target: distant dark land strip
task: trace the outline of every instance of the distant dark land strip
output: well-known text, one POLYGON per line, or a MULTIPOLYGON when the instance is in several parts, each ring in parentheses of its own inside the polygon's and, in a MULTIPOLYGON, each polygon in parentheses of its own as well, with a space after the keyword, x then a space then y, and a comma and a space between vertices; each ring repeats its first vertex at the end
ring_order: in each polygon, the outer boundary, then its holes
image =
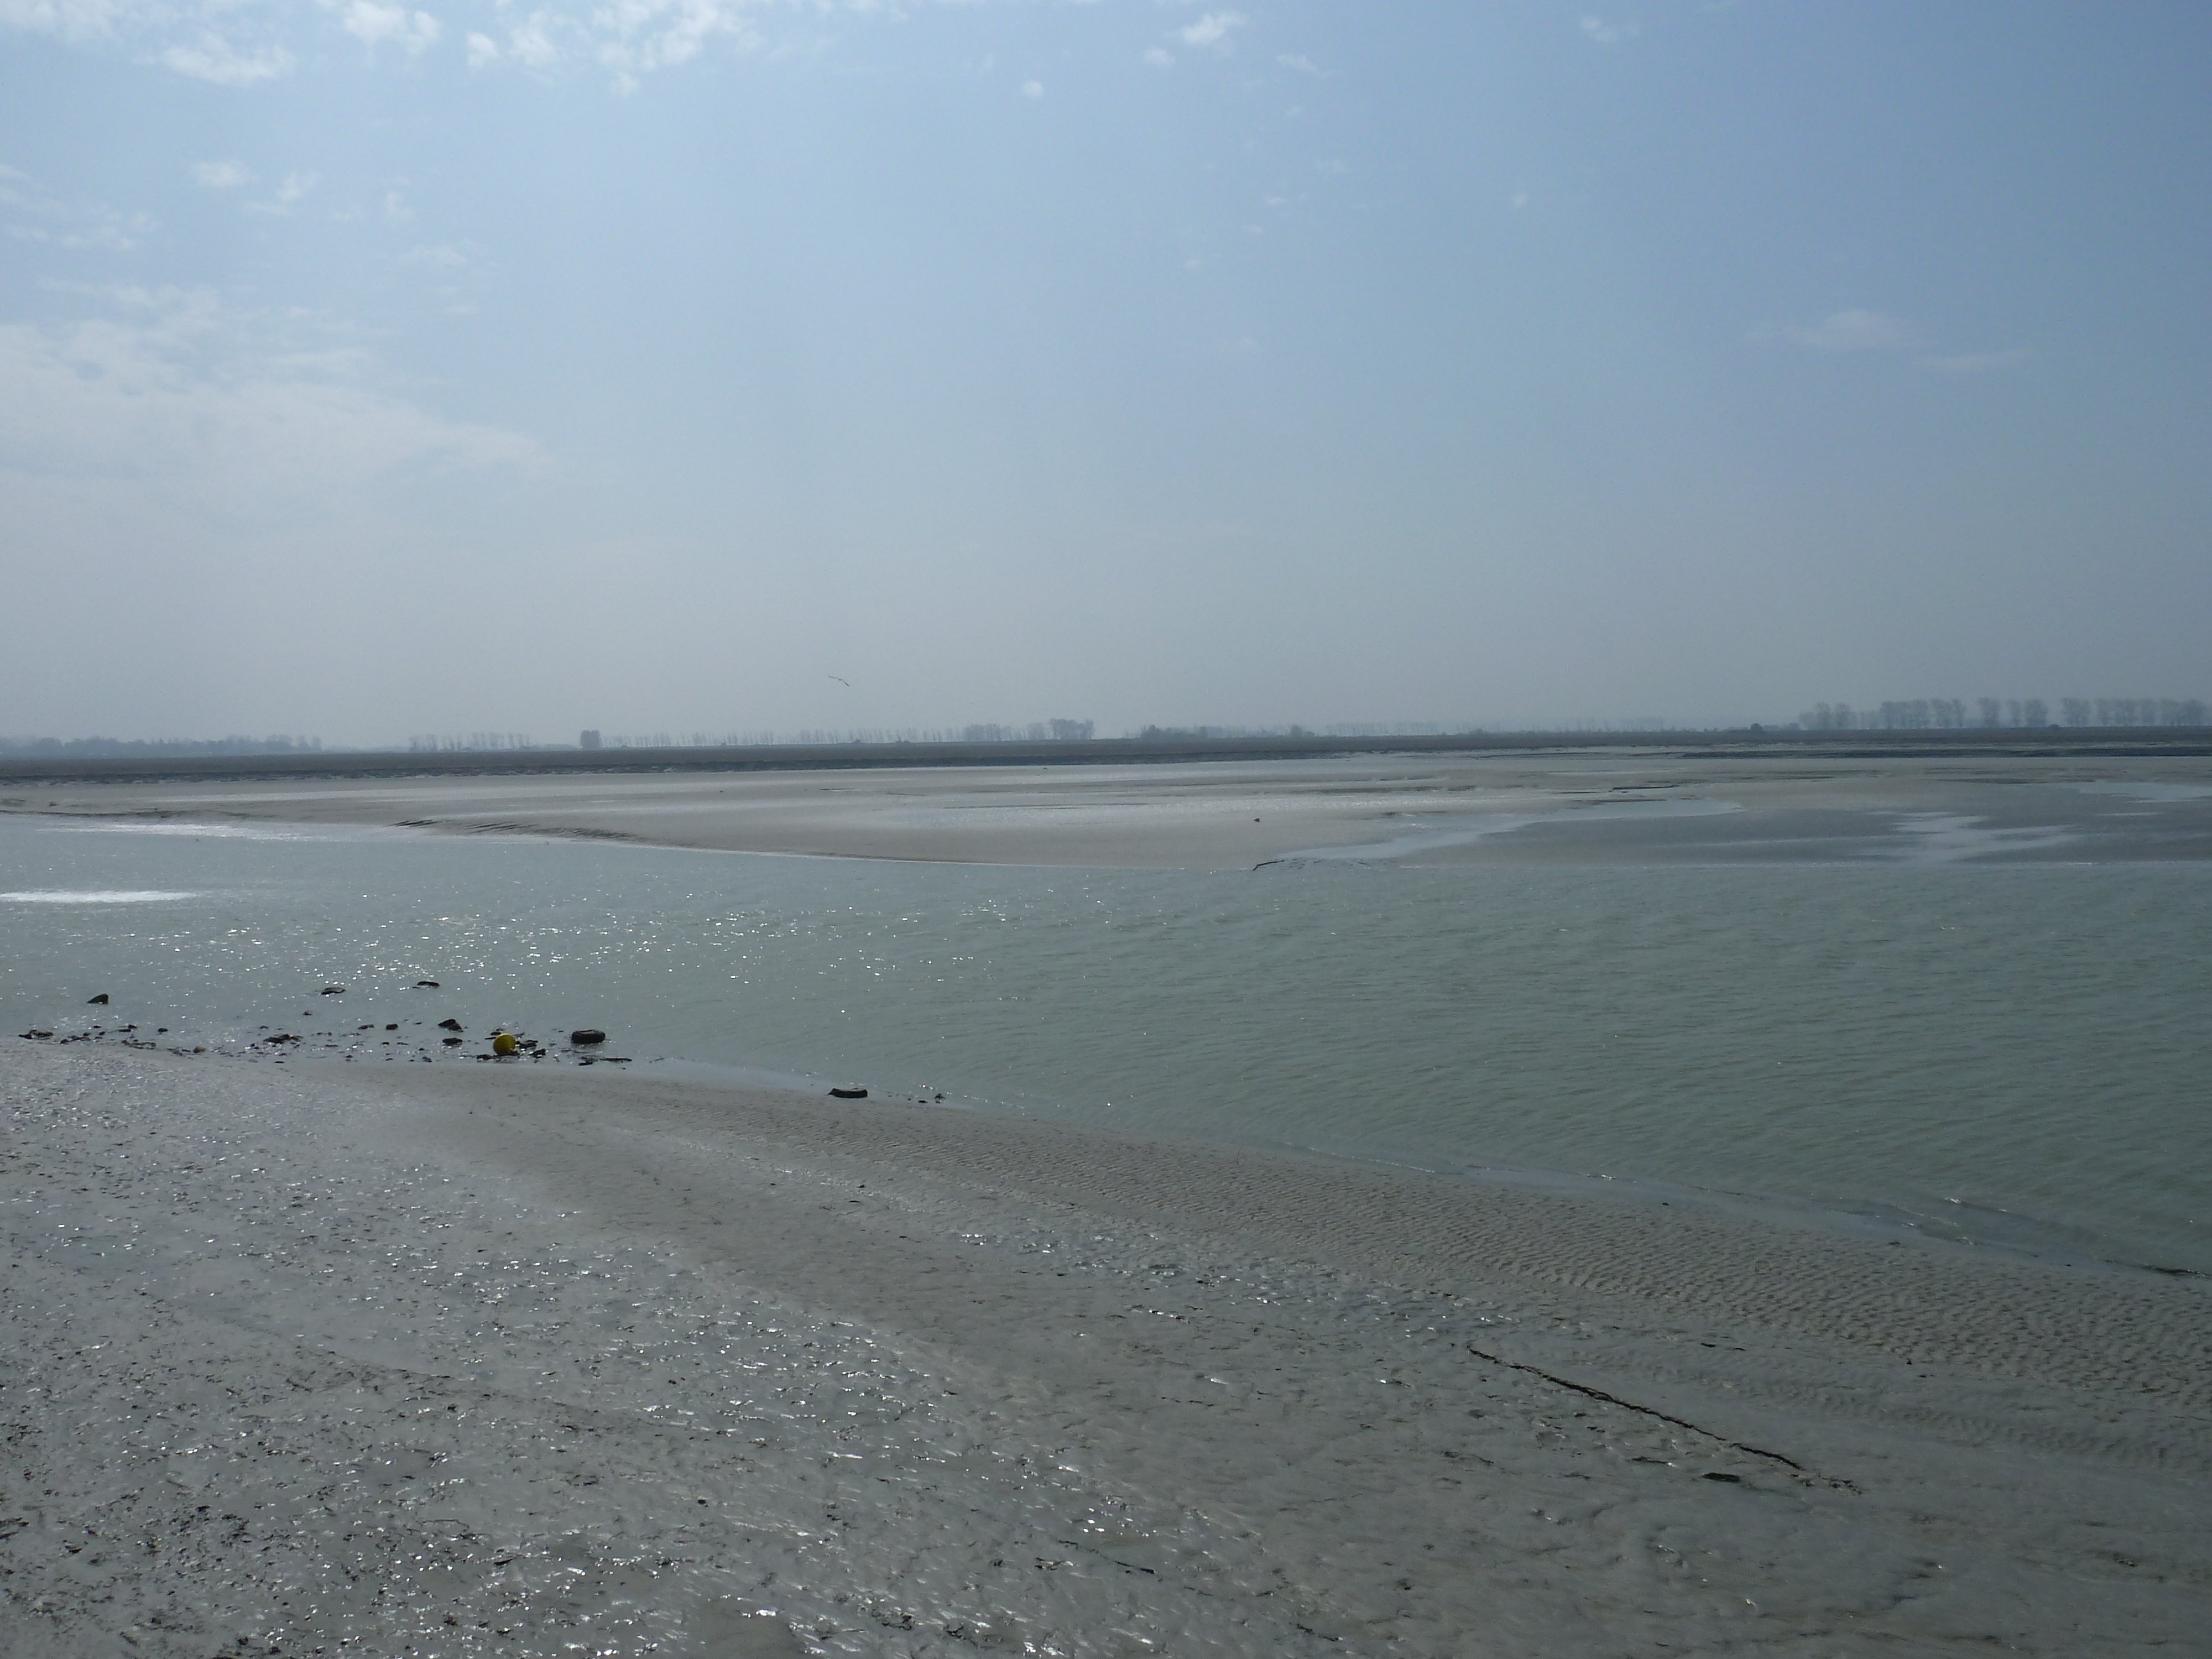
POLYGON ((1486 732, 1346 738, 1316 736, 704 746, 583 750, 328 752, 149 757, 0 757, 0 782, 643 773, 1125 764, 1291 760, 1362 755, 1635 749, 1673 750, 1679 758, 1813 756, 1840 759, 2014 756, 2135 758, 2212 756, 2212 728, 2118 727, 2037 730, 2003 728, 1832 732, 1486 732))

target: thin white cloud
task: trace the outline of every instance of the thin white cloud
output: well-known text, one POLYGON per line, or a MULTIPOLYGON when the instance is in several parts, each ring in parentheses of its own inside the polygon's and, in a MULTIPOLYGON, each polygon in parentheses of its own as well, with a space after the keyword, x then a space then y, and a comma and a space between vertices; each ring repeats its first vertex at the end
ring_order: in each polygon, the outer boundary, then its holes
POLYGON ((11 167, 0 167, 0 219, 11 239, 26 243, 71 251, 131 252, 156 226, 152 216, 143 212, 125 213, 94 199, 64 200, 47 193, 30 174, 11 167))
POLYGON ((252 175, 240 161, 231 160, 194 163, 190 171, 194 183, 204 188, 220 190, 234 189, 251 182, 252 175))
POLYGON ((1853 307, 1834 312, 1810 326, 1776 328, 1769 324, 1753 331, 1754 339, 1785 338, 1814 351, 1833 354, 1908 349, 1917 342, 1912 330, 1900 319, 1876 311, 1853 307))
MULTIPOLYGON (((410 57, 425 54, 446 43, 449 27, 436 13, 404 0, 319 0, 312 6, 256 0, 0 0, 0 30, 45 34, 91 51, 120 51, 192 78, 242 88, 282 76, 326 48, 321 31, 343 33, 368 47, 371 62, 391 48, 410 57)), ((467 27, 457 21, 452 29, 471 68, 480 71, 514 64, 543 71, 561 64, 599 63, 624 90, 635 89, 648 74, 691 62, 717 41, 739 51, 763 51, 770 44, 763 33, 772 20, 811 40, 822 13, 838 11, 883 18, 902 16, 916 3, 886 3, 886 0, 552 0, 525 9, 529 0, 471 0, 467 27)), ((1228 35, 1247 22, 1242 12, 1208 12, 1177 33, 1194 43, 1228 51, 1228 35)))
POLYGON ((354 494, 402 468, 473 469, 534 466, 539 453, 530 439, 512 432, 447 421, 378 382, 374 362, 356 349, 288 350, 254 319, 234 314, 205 293, 118 291, 118 314, 53 327, 0 324, 0 380, 10 392, 0 403, 0 486, 30 482, 64 489, 91 483, 139 497, 148 505, 192 503, 229 515, 253 517, 354 494))
POLYGON ((290 52, 280 46, 266 46, 255 49, 244 49, 216 33, 204 33, 192 44, 171 46, 159 53, 158 61, 177 74, 220 85, 241 88, 282 77, 294 69, 296 61, 290 52))
POLYGON ((1173 66, 1177 61, 1173 54, 1160 47, 1154 46, 1147 49, 1144 54, 1144 61, 1155 67, 1163 69, 1173 66))
POLYGON ((1233 31, 1246 25, 1249 21, 1242 13, 1231 10, 1202 15, 1195 22, 1177 31, 1178 37, 1188 45, 1195 47, 1220 46, 1225 49, 1233 31))
POLYGON ((1033 100, 1041 99, 1044 96, 1045 88, 1040 81, 1031 79, 1024 82, 1020 88, 1024 97, 1033 100))
POLYGON ((249 212, 274 216, 280 216, 289 213, 295 205, 314 190, 319 180, 319 175, 313 172, 295 171, 289 173, 269 198, 249 204, 247 209, 249 212))
POLYGON ((2027 361, 2032 354, 2027 347, 2015 347, 1995 351, 1960 354, 1921 359, 1923 366, 1946 373, 1968 374, 1999 371, 2014 367, 2027 361))
POLYGON ((511 33, 508 51, 516 59, 529 67, 542 68, 550 64, 559 57, 559 52, 548 32, 549 26, 541 15, 529 23, 517 27, 511 33))
POLYGON ((132 9, 122 0, 0 0, 0 26, 27 33, 45 34, 68 40, 82 41, 112 36, 132 9))
POLYGON ((123 47, 188 77, 240 88, 283 76, 295 66, 295 56, 283 43, 270 38, 279 20, 233 0, 0 0, 0 29, 47 35, 83 47, 123 47))
POLYGON ((377 0, 350 0, 343 15, 343 27, 373 49, 382 43, 394 44, 412 55, 418 55, 439 40, 443 29, 436 18, 425 11, 410 11, 403 5, 379 3, 377 0))
POLYGON ((1279 65, 1296 72, 1316 77, 1322 77, 1326 73, 1310 58, 1299 54, 1279 54, 1276 60, 1279 65))
POLYGON ((713 37, 729 36, 745 46, 760 45, 758 34, 738 0, 613 0, 590 14, 590 27, 598 37, 597 57, 614 73, 618 88, 635 91, 645 73, 684 64, 696 57, 713 37))
POLYGON ((1636 38, 1640 34, 1640 27, 1634 22, 1619 23, 1609 22, 1595 16, 1586 15, 1580 20, 1578 27, 1584 38, 1599 46, 1608 46, 1618 45, 1636 38))

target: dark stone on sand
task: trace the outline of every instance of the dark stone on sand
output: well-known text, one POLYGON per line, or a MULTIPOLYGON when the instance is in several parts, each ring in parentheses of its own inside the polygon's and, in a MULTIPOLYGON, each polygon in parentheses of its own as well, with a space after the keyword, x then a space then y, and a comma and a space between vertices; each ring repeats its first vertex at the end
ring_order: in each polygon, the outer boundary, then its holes
POLYGON ((604 1030, 594 1028, 580 1028, 571 1031, 570 1042, 574 1046, 585 1046, 602 1043, 606 1041, 606 1034, 604 1030))
POLYGON ((1733 1473, 1717 1472, 1705 1472, 1701 1478, 1708 1480, 1732 1484, 1741 1484, 1741 1477, 1733 1473))
POLYGON ((328 984, 322 988, 320 995, 328 996, 343 994, 347 988, 344 985, 328 984))
POLYGON ((415 988, 440 988, 440 982, 434 980, 423 979, 416 981, 415 988))
POLYGON ((102 993, 91 997, 88 1001, 88 1006, 96 1006, 106 1005, 109 1003, 110 998, 108 994, 102 993))
POLYGON ((868 1090, 863 1087, 833 1086, 829 1092, 831 1097, 842 1099, 863 1099, 868 1097, 868 1090))
POLYGON ((444 1046, 451 1047, 459 1045, 462 1042, 463 1039, 458 1036, 449 1036, 441 1040, 444 1046))
POLYGON ((460 1032, 464 1028, 457 1019, 449 1018, 438 1022, 439 1028, 453 1032, 460 1032))

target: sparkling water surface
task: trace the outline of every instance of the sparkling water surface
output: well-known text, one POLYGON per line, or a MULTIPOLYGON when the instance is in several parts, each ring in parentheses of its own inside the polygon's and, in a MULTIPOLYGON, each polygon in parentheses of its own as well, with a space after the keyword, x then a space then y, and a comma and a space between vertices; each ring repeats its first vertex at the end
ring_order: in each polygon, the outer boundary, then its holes
POLYGON ((2212 1146, 2206 1048, 2212 1018, 2212 868, 2191 864, 1422 868, 1310 863, 1234 874, 924 865, 380 832, 116 827, 19 817, 0 819, 0 1033, 134 1023, 205 1042, 271 1025, 320 1030, 458 1017, 475 1038, 501 1023, 547 1038, 601 1025, 614 1052, 794 1074, 993 1109, 1412 1162, 1443 1170, 1504 1166, 1784 1196, 1980 1240, 2212 1272, 2212 1146))

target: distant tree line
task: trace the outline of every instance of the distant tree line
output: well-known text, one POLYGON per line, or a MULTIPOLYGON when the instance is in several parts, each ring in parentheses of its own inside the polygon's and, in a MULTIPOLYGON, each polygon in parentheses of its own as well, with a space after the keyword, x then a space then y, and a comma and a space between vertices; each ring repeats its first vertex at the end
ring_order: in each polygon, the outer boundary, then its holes
POLYGON ((1210 725, 1173 726, 1149 725, 1127 733, 1132 740, 1165 741, 1202 739, 1337 737, 1361 738, 1398 736, 1428 736, 1482 731, 1481 727, 1454 728, 1437 722, 1344 722, 1310 727, 1301 725, 1261 726, 1210 725))
POLYGON ((2010 699, 1978 697, 1971 713, 1964 699, 1929 698, 1882 702, 1873 708, 1856 709, 1848 703, 1820 703, 1797 718, 1800 728, 1816 731, 2039 728, 2052 727, 2203 726, 2212 723, 2203 699, 2104 698, 2059 698, 2059 719, 2052 720, 2049 705, 2041 698, 2010 699))
POLYGON ((694 747, 814 746, 836 744, 972 743, 1006 741, 1084 741, 1095 736, 1095 722, 1086 720, 1057 718, 1020 725, 976 722, 959 728, 804 728, 785 732, 766 730, 673 734, 663 732, 635 734, 607 733, 594 728, 581 732, 576 747, 587 750, 694 747))
POLYGON ((526 734, 516 733, 477 732, 460 737, 430 734, 410 735, 407 740, 408 751, 426 753, 529 750, 541 747, 526 734))
POLYGON ((0 754, 82 757, 145 757, 306 753, 321 752, 323 745, 319 737, 276 734, 264 737, 234 735, 216 739, 119 739, 100 736, 65 739, 51 737, 0 736, 0 754))

